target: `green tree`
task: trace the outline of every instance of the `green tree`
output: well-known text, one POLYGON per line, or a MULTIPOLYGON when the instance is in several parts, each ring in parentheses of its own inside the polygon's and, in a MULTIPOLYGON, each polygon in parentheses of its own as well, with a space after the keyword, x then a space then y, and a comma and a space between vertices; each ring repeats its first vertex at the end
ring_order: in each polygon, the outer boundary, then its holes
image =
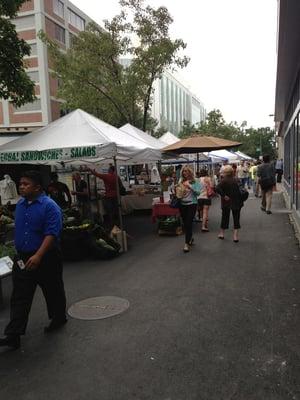
POLYGON ((230 140, 237 140, 239 139, 241 127, 235 122, 227 123, 224 118, 220 110, 216 109, 208 113, 205 121, 200 123, 199 130, 203 135, 219 137, 230 140))
POLYGON ((276 158, 277 155, 275 139, 275 131, 268 127, 263 127, 261 128, 250 128, 241 133, 240 140, 242 143, 240 150, 244 152, 248 155, 254 158, 260 158, 258 157, 265 154, 269 154, 272 158, 276 158))
POLYGON ((154 81, 160 78, 164 70, 168 68, 183 67, 189 62, 187 57, 178 55, 187 45, 180 39, 171 40, 169 33, 169 27, 173 21, 168 11, 165 7, 154 8, 144 5, 144 0, 119 0, 123 11, 110 21, 105 21, 105 30, 94 24, 88 24, 87 29, 74 38, 72 46, 66 53, 62 53, 57 45, 41 33, 40 37, 47 43, 57 76, 61 79, 62 84, 58 95, 65 100, 65 108, 81 108, 112 124, 119 126, 127 122, 144 130, 153 127, 153 121, 150 117, 154 81))
POLYGON ((191 121, 184 120, 183 123, 181 130, 178 135, 178 136, 180 139, 184 139, 194 135, 200 134, 199 127, 199 125, 195 125, 190 122, 191 121))
POLYGON ((188 121, 184 121, 183 127, 179 135, 180 138, 185 138, 196 134, 219 137, 230 140, 234 140, 243 144, 238 149, 246 154, 254 158, 259 158, 260 155, 269 154, 272 158, 276 158, 275 132, 268 127, 256 128, 247 128, 247 122, 243 121, 241 125, 238 125, 237 122, 233 122, 227 123, 224 118, 220 110, 213 110, 208 113, 205 121, 195 125, 192 124, 188 121))
POLYGON ((158 139, 165 134, 168 130, 163 126, 157 129, 153 129, 151 132, 151 135, 156 138, 158 139))
POLYGON ((26 66, 23 57, 30 54, 30 47, 24 40, 19 38, 16 32, 15 27, 10 21, 9 18, 14 18, 16 15, 19 8, 26 0, 1 0, 0 5, 0 98, 9 99, 14 105, 19 106, 35 100, 34 88, 35 84, 24 71, 26 66))

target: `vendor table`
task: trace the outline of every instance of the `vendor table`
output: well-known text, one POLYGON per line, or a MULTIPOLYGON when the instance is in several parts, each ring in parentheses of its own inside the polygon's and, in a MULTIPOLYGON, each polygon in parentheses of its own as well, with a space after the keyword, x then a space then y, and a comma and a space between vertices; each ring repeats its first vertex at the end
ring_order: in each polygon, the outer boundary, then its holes
POLYGON ((135 195, 133 194, 131 195, 122 196, 121 201, 122 208, 122 212, 125 214, 129 214, 133 212, 135 210, 151 210, 152 206, 153 198, 156 198, 160 196, 157 194, 153 194, 135 195))
POLYGON ((164 216, 180 216, 180 212, 179 209, 170 207, 169 203, 157 203, 153 205, 152 210, 152 222, 155 223, 157 218, 164 216))

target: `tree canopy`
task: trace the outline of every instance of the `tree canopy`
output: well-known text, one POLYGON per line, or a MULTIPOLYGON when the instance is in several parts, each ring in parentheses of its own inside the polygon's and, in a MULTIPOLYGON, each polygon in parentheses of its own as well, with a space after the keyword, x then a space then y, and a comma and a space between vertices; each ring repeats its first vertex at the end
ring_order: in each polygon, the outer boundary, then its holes
POLYGON ((16 15, 19 8, 26 0, 1 0, 0 5, 0 98, 9 99, 14 105, 19 106, 35 100, 34 88, 35 84, 24 71, 26 66, 23 57, 30 55, 30 45, 18 37, 14 25, 10 22, 9 18, 14 18, 16 15))
POLYGON ((184 121, 183 127, 179 135, 180 138, 184 138, 199 134, 202 135, 221 137, 225 139, 237 141, 243 144, 239 148, 239 150, 254 158, 258 158, 261 155, 268 154, 272 157, 276 157, 275 135, 275 131, 268 127, 254 128, 253 127, 247 128, 247 123, 245 120, 240 126, 235 122, 227 123, 224 118, 220 110, 212 110, 207 115, 206 120, 196 125, 192 124, 188 121, 184 121))
POLYGON ((58 45, 43 34, 39 35, 48 46, 56 76, 60 78, 59 96, 64 99, 66 108, 80 108, 118 127, 127 122, 144 130, 153 130, 155 123, 150 117, 153 89, 153 85, 156 79, 160 78, 164 70, 186 66, 188 62, 188 57, 179 55, 186 46, 181 39, 171 40, 169 33, 169 28, 173 21, 166 7, 153 8, 144 4, 144 0, 119 0, 123 10, 110 21, 105 21, 104 29, 92 23, 87 26, 85 31, 80 32, 77 36, 72 38, 72 45, 65 53, 61 52, 58 45))

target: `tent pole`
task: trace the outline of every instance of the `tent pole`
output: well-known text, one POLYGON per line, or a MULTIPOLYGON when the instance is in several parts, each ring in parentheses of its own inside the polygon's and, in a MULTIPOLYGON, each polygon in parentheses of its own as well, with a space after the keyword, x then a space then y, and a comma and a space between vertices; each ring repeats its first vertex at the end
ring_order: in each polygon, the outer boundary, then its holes
POLYGON ((117 176, 116 186, 117 192, 118 210, 119 221, 121 233, 122 241, 122 247, 124 253, 125 251, 125 244, 123 228, 124 228, 123 224, 122 211, 121 206, 121 202, 120 189, 118 176, 117 163, 116 156, 113 157, 115 172, 117 176))

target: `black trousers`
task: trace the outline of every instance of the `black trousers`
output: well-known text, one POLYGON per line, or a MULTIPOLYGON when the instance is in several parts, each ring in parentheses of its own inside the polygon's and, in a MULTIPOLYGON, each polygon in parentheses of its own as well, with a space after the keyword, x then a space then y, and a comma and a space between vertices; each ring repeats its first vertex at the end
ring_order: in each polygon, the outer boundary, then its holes
POLYGON ((222 210, 222 216, 221 225, 221 229, 227 229, 229 228, 230 212, 231 211, 232 213, 234 225, 234 229, 239 229, 241 228, 240 223, 240 213, 241 209, 233 210, 230 209, 230 207, 223 207, 222 210))
POLYGON ((192 238, 193 230, 192 231, 193 225, 193 221, 197 208, 197 204, 193 204, 189 205, 181 205, 180 210, 180 212, 183 223, 185 234, 185 243, 190 243, 190 242, 192 238))
POLYGON ((118 204, 118 199, 116 198, 104 198, 104 199, 103 203, 106 214, 104 218, 104 223, 107 230, 110 231, 113 227, 115 225, 119 225, 118 204))
MULTIPOLYGON (((41 287, 44 296, 46 301, 49 319, 56 320, 63 320, 66 316, 66 300, 62 272, 62 264, 60 251, 57 249, 53 249, 44 256, 40 265, 36 270, 31 271, 21 270, 15 261, 12 272, 13 290, 11 298, 10 321, 5 330, 5 335, 24 335, 26 330, 30 310, 37 285, 41 287)), ((18 255, 25 263, 32 254, 26 254, 22 253, 18 255)))
POLYGON ((281 183, 282 181, 283 170, 277 169, 276 168, 277 179, 277 183, 281 183))

